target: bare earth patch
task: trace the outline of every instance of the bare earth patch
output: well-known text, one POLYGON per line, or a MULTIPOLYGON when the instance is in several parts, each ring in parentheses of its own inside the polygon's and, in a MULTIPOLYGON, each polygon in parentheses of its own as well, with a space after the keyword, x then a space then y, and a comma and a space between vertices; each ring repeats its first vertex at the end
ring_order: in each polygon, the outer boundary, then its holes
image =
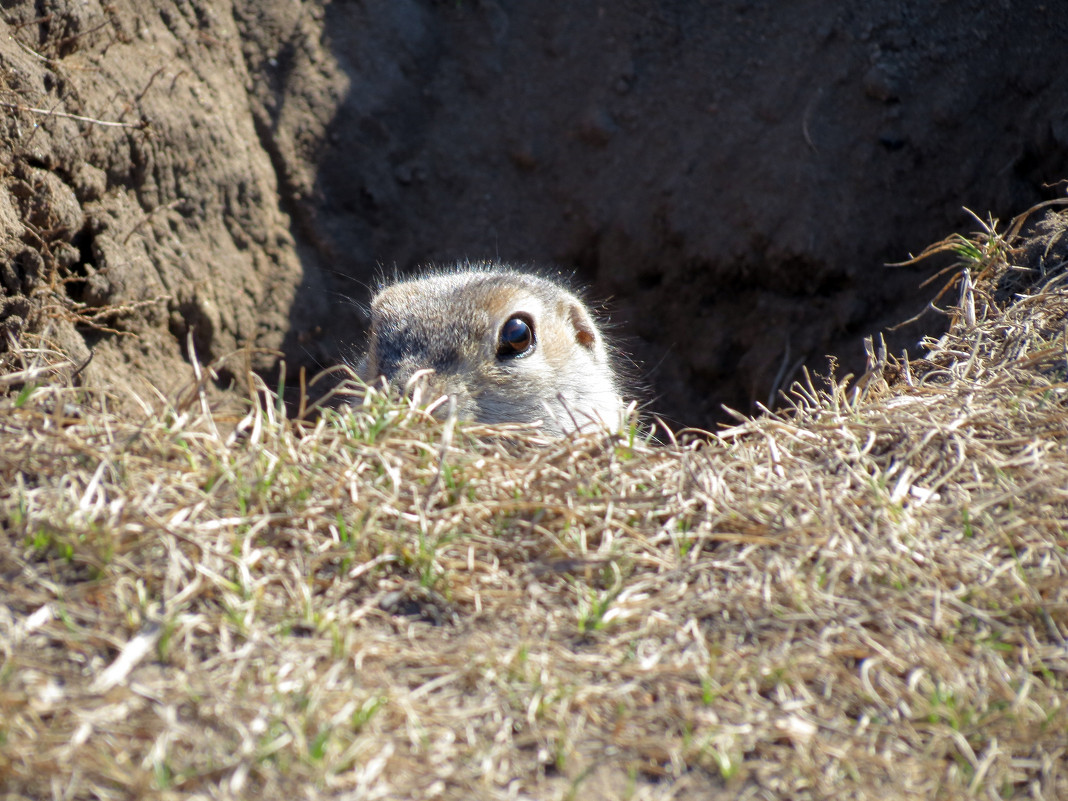
POLYGON ((288 421, 250 371, 248 414, 232 418, 211 409, 202 378, 177 399, 142 398, 140 415, 112 412, 130 402, 70 385, 71 367, 27 336, 3 355, 0 443, 0 785, 9 798, 554 798, 1068 798, 1068 384, 1068 214, 1050 213, 1024 237, 993 232, 942 244, 961 260, 947 291, 959 296, 948 335, 928 343, 924 361, 896 360, 875 348, 865 376, 795 385, 792 409, 747 420, 711 436, 658 446, 635 429, 617 437, 545 442, 529 431, 436 423, 417 410, 372 394, 355 411, 288 421))

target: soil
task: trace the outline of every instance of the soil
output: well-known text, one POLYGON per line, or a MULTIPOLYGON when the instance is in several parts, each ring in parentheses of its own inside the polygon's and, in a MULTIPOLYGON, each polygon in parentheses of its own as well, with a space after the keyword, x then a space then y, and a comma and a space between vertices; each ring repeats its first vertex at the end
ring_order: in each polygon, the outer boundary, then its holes
MULTIPOLYGON (((189 378, 189 348, 205 363, 250 344, 253 365, 267 376, 285 355, 288 377, 336 363, 357 351, 366 322, 361 307, 379 277, 432 262, 493 258, 572 273, 603 306, 651 409, 679 424, 712 426, 726 405, 749 411, 809 366, 824 372, 831 353, 850 371, 863 366, 861 340, 917 313, 932 295, 919 284, 939 263, 888 268, 950 232, 978 228, 964 208, 1005 220, 1042 200, 1063 195, 1068 171, 1068 6, 1054 2, 760 2, 404 0, 293 3, 286 0, 5 2, 0 31, 0 325, 6 338, 34 329, 84 368, 79 381, 171 390, 189 378)), ((934 313, 887 336, 894 352, 944 325, 934 313)))

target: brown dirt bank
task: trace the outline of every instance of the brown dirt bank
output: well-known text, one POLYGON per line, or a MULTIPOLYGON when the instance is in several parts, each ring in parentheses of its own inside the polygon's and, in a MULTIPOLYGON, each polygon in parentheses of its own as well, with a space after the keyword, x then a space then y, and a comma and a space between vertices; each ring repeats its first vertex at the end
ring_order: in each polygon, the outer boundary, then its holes
MULTIPOLYGON (((922 307, 921 270, 884 268, 949 231, 974 228, 961 206, 1005 218, 1058 191, 1051 185, 1068 176, 1068 72, 1063 55, 1068 9, 1057 3, 769 2, 425 2, 382 0, 354 3, 229 2, 79 2, 5 3, 0 23, 0 328, 49 327, 53 340, 80 360, 96 355, 81 379, 95 384, 138 375, 168 389, 180 375, 190 334, 201 359, 215 358, 247 342, 311 367, 335 362, 360 340, 363 323, 358 307, 377 271, 459 258, 495 258, 573 268, 607 304, 627 351, 646 367, 658 410, 685 424, 710 424, 722 402, 744 408, 829 352, 858 367, 861 337, 922 307)), ((915 328, 899 334, 895 348, 918 339, 915 328)), ((275 357, 263 351, 255 365, 268 371, 275 357)))

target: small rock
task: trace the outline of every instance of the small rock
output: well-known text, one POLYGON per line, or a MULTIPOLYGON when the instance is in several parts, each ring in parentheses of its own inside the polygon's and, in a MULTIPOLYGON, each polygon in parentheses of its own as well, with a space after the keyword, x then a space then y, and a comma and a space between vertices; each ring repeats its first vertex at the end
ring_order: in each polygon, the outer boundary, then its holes
POLYGON ((109 280, 104 274, 94 271, 87 277, 82 293, 81 302, 90 307, 99 308, 107 305, 113 293, 113 288, 109 280))
POLYGON ((12 191, 21 201, 22 212, 25 220, 40 230, 47 240, 68 237, 82 228, 83 212, 73 190, 53 173, 41 168, 32 168, 27 171, 25 179, 12 185, 12 191))
POLYGON ((83 203, 94 201, 103 196, 107 188, 107 174, 102 170, 87 163, 82 163, 75 171, 72 177, 74 189, 77 199, 83 203))
POLYGON ((863 80, 864 91, 867 96, 873 99, 888 103, 900 100, 903 90, 903 83, 896 69, 881 62, 874 65, 865 76, 863 80))
POLYGON ((601 147, 605 146, 618 130, 618 126, 609 114, 601 109, 592 109, 581 122, 578 129, 578 137, 589 144, 601 147))

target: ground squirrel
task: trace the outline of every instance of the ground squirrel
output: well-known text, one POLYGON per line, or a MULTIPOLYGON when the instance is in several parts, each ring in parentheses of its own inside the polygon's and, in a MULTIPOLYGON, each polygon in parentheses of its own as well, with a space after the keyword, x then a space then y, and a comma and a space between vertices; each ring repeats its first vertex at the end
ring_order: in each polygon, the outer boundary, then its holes
POLYGON ((436 272, 387 286, 373 297, 368 348, 357 370, 368 384, 384 377, 391 385, 410 390, 419 385, 425 402, 449 395, 459 417, 485 423, 542 421, 542 431, 557 436, 576 430, 619 427, 624 409, 605 341, 589 310, 577 296, 551 280, 491 263, 436 272))

